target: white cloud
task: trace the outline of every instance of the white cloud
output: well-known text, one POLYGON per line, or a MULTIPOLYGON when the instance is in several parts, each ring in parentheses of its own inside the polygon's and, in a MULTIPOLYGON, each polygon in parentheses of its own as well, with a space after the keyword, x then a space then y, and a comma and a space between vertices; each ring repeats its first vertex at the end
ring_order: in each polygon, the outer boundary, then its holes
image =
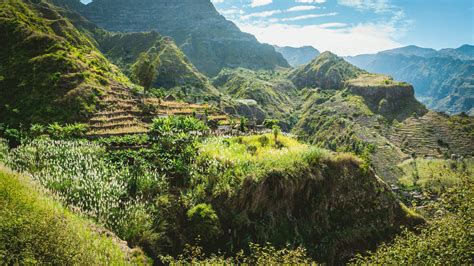
POLYGON ((242 21, 243 20, 247 20, 253 18, 266 18, 272 16, 276 14, 279 14, 283 12, 280 10, 269 10, 271 11, 266 11, 253 13, 243 16, 241 16, 242 21))
POLYGON ((303 11, 307 11, 312 10, 319 9, 319 7, 308 5, 302 5, 298 6, 295 6, 288 9, 286 10, 290 12, 303 11))
POLYGON ((280 21, 294 21, 308 19, 321 17, 334 16, 338 14, 337 12, 331 12, 333 13, 315 14, 311 14, 299 16, 294 17, 284 18, 280 19, 280 21))
POLYGON ((390 11, 393 7, 389 2, 389 0, 338 0, 338 4, 344 6, 355 8, 361 10, 373 10, 376 12, 385 12, 390 11))
POLYGON ((212 0, 210 1, 214 4, 219 4, 224 2, 224 0, 212 0))
POLYGON ((300 3, 314 3, 321 4, 326 2, 326 0, 295 0, 295 2, 300 3))
POLYGON ((379 51, 400 47, 403 45, 393 40, 392 35, 398 30, 391 25, 382 23, 378 24, 371 23, 359 24, 348 27, 342 23, 328 23, 317 25, 310 25, 304 26, 276 23, 274 24, 239 24, 238 26, 244 31, 255 35, 260 42, 283 46, 291 46, 298 47, 306 45, 311 45, 322 51, 328 50, 342 56, 369 53, 375 53, 379 51))
POLYGON ((267 5, 272 3, 272 0, 252 0, 251 4, 250 5, 251 7, 255 7, 267 5))

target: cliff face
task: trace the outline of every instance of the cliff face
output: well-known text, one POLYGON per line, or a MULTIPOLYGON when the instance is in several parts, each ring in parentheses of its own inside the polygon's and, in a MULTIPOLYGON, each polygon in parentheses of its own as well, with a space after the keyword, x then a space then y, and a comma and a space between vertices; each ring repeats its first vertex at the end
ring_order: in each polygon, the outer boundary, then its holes
POLYGON ((410 215, 391 192, 389 187, 382 182, 370 171, 366 172, 361 168, 360 163, 349 156, 341 155, 331 159, 321 159, 294 172, 277 169, 270 172, 259 181, 247 178, 236 196, 225 200, 220 199, 213 206, 221 213, 223 229, 233 230, 232 243, 237 247, 246 246, 248 242, 261 243, 270 242, 279 247, 289 243, 307 247, 310 253, 317 261, 331 264, 340 264, 353 257, 355 253, 374 248, 376 243, 388 240, 397 233, 401 224, 408 227, 424 222, 420 217, 410 215))
POLYGON ((198 69, 208 75, 216 75, 223 67, 244 67, 254 69, 272 69, 277 66, 288 67, 288 64, 281 54, 277 53, 272 46, 259 43, 254 36, 241 32, 237 26, 220 15, 209 0, 183 0, 179 1, 159 0, 139 0, 135 1, 125 0, 96 0, 89 4, 78 7, 66 2, 70 7, 74 8, 90 20, 109 31, 138 32, 155 30, 164 35, 171 36, 198 69))
POLYGON ((391 77, 382 75, 370 74, 364 74, 355 79, 350 80, 346 82, 346 86, 351 93, 362 97, 369 108, 375 113, 379 113, 386 116, 393 116, 396 114, 400 114, 411 115, 410 111, 420 114, 425 112, 424 107, 419 103, 416 100, 413 86, 407 83, 401 82, 395 82, 391 77))

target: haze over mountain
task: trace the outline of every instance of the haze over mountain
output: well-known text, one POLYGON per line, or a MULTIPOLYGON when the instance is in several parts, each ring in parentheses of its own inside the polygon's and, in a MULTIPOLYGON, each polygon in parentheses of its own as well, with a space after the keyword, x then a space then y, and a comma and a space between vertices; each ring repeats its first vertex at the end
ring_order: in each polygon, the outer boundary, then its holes
POLYGON ((414 86, 417 97, 431 109, 452 113, 466 112, 472 115, 474 112, 474 46, 470 45, 464 45, 456 49, 446 49, 438 50, 413 46, 409 46, 377 53, 345 58, 350 62, 355 65, 370 72, 381 73, 390 75, 399 80, 407 81, 414 86))
POLYGON ((274 46, 276 51, 282 54, 283 56, 288 62, 292 67, 296 67, 307 64, 308 63, 313 59, 321 53, 315 48, 311 46, 295 47, 283 46, 285 47, 274 46))
POLYGON ((185 0, 179 1, 157 0, 140 0, 136 1, 118 0, 96 0, 84 6, 79 0, 62 0, 90 20, 106 30, 126 32, 137 32, 155 30, 163 35, 172 37, 176 43, 183 51, 194 65, 202 72, 211 76, 217 75, 222 68, 229 67, 243 67, 253 69, 273 69, 278 66, 285 67, 289 66, 285 59, 269 45, 259 43, 254 36, 243 32, 233 23, 227 20, 216 11, 210 0, 185 0))

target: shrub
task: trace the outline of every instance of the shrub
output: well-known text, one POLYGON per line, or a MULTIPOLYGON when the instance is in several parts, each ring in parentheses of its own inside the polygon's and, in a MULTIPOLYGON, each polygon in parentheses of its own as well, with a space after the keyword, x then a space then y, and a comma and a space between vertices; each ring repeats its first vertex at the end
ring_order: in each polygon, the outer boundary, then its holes
POLYGON ((379 247, 376 252, 370 253, 366 257, 358 256, 352 261, 358 264, 371 264, 382 265, 387 264, 414 265, 418 264, 441 265, 464 265, 472 263, 472 221, 474 218, 474 184, 472 179, 465 177, 463 183, 451 189, 443 195, 442 200, 443 203, 440 209, 448 213, 443 216, 435 219, 429 224, 421 228, 418 233, 406 230, 401 234, 390 244, 384 244, 379 247))
POLYGON ((195 238, 198 238, 204 241, 210 241, 216 238, 220 235, 221 231, 219 220, 218 216, 210 204, 201 203, 193 207, 187 211, 187 217, 190 224, 191 236, 195 238))
POLYGON ((259 141, 262 147, 264 147, 268 145, 270 141, 271 140, 267 137, 269 136, 263 135, 259 137, 259 141))

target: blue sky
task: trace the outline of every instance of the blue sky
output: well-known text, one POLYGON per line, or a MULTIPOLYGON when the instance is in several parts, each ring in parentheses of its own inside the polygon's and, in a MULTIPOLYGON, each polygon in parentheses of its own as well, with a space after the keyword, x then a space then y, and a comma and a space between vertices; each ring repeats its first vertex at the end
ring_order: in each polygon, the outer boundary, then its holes
POLYGON ((436 49, 458 47, 463 44, 474 44, 474 0, 468 0, 212 0, 218 11, 228 19, 232 21, 244 31, 254 34, 259 41, 272 44, 295 46, 311 45, 322 51, 329 50, 340 55, 353 55, 365 53, 372 53, 384 50, 412 44, 436 49))

